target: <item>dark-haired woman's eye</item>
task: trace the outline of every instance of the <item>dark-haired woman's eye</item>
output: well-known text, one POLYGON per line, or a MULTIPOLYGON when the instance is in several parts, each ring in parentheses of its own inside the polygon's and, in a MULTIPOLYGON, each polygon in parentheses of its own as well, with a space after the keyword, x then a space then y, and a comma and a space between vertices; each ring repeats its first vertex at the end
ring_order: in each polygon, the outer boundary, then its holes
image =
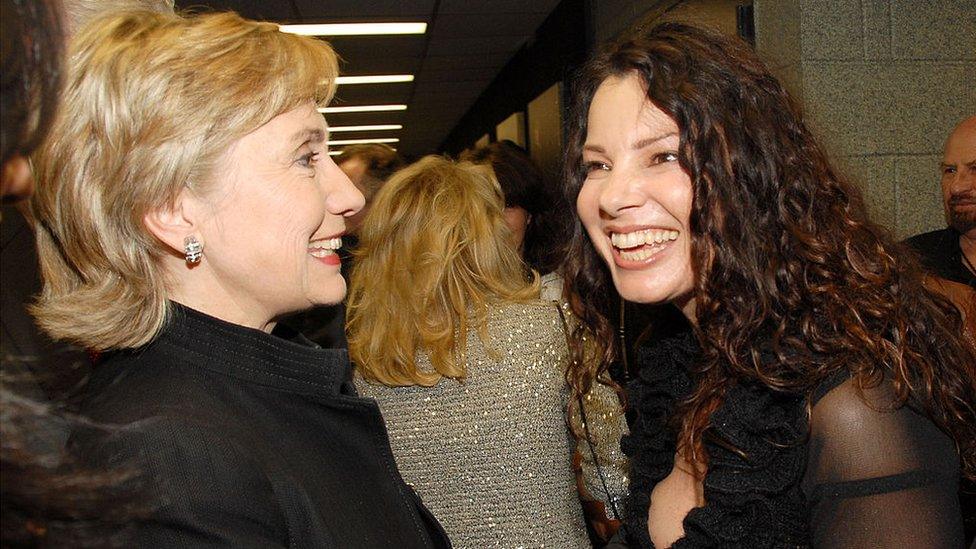
POLYGON ((671 162, 678 162, 678 156, 677 152, 670 151, 653 155, 651 159, 651 165, 656 165, 671 162))
POLYGON ((609 171, 610 167, 606 163, 598 161, 589 161, 584 163, 584 171, 588 174, 598 171, 609 171))

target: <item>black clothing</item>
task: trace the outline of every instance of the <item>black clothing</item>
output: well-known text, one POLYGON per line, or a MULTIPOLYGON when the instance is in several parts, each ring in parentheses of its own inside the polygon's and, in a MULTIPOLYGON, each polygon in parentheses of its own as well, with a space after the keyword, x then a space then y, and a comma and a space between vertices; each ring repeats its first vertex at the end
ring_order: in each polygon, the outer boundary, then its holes
POLYGON ((960 233, 951 228, 947 228, 920 234, 909 238, 903 241, 918 253, 923 264, 931 273, 941 278, 976 288, 976 276, 966 268, 962 261, 962 254, 959 244, 960 233))
MULTIPOLYGON (((808 423, 805 394, 776 393, 759 384, 741 383, 729 389, 712 418, 704 439, 709 461, 703 484, 705 505, 691 510, 683 521, 684 535, 673 547, 960 547, 962 543, 961 515, 956 492, 960 475, 959 461, 952 441, 925 418, 905 406, 893 412, 877 412, 863 402, 846 374, 836 376, 810 397, 814 406, 808 423)), ((647 519, 652 489, 672 471, 676 447, 676 427, 672 420, 679 401, 690 394, 693 386, 688 367, 700 352, 692 334, 686 333, 642 349, 638 359, 642 369, 627 389, 632 415, 631 435, 624 437, 621 448, 631 459, 631 498, 626 507, 629 540, 632 547, 654 547, 648 534, 647 519)), ((886 384, 864 392, 871 405, 884 406, 893 395, 886 384)))
POLYGON ((377 403, 356 396, 346 351, 315 348, 296 333, 293 341, 229 323, 177 305, 174 316, 159 337, 145 348, 111 354, 95 369, 82 412, 100 424, 123 426, 104 437, 87 431, 73 436, 73 449, 97 464, 107 465, 131 456, 150 479, 147 488, 159 507, 151 519, 139 524, 136 535, 139 547, 170 547, 425 548, 450 546, 442 529, 399 475, 377 403))
MULTIPOLYGON (((53 341, 41 332, 27 310, 27 306, 40 291, 41 287, 36 246, 33 230, 18 209, 12 205, 3 205, 0 229, 0 265, 2 285, 0 285, 0 348, 3 354, 4 381, 17 390, 19 394, 43 403, 64 404, 90 372, 90 361, 83 351, 67 344, 53 341)), ((58 449, 62 449, 68 433, 66 429, 61 435, 58 449)))

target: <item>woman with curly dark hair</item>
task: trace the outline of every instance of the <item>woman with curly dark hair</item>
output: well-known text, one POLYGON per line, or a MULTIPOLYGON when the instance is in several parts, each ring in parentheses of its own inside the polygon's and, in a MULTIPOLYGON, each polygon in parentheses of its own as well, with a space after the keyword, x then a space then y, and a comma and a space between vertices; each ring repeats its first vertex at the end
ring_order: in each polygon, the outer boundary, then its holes
POLYGON ((675 304, 691 322, 692 332, 661 342, 639 354, 641 371, 627 389, 633 422, 622 446, 632 459, 631 496, 626 510, 629 541, 633 546, 844 547, 950 547, 962 544, 962 524, 957 492, 960 476, 976 475, 976 382, 968 367, 976 364, 976 351, 962 339, 961 317, 949 302, 925 290, 917 266, 868 215, 858 192, 835 171, 786 92, 746 44, 711 32, 669 22, 611 48, 588 61, 576 84, 566 169, 567 191, 580 216, 566 273, 576 293, 574 307, 583 324, 579 333, 592 333, 605 345, 597 368, 582 359, 568 375, 576 393, 584 393, 616 354, 608 313, 615 291, 630 302, 675 304))

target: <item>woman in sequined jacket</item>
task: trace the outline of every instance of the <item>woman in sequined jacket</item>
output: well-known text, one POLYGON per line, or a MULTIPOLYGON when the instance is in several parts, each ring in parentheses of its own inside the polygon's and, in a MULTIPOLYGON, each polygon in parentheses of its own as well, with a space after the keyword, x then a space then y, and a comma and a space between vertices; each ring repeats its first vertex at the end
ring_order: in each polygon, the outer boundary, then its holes
POLYGON ((570 460, 571 448, 564 415, 565 385, 563 374, 568 351, 557 303, 539 300, 538 274, 528 278, 503 220, 504 198, 490 168, 429 156, 394 175, 379 193, 363 225, 348 301, 348 336, 361 394, 376 398, 386 418, 398 467, 446 529, 456 547, 589 547, 570 460))
POLYGON ((976 351, 963 339, 960 315, 948 301, 924 289, 918 266, 868 216, 859 192, 836 173, 785 91, 746 43, 711 32, 670 22, 643 32, 594 56, 576 82, 564 181, 580 215, 567 271, 577 297, 573 305, 585 328, 605 344, 601 367, 582 376, 593 378, 614 356, 608 313, 615 292, 630 302, 676 305, 692 325, 690 331, 645 349, 639 357, 641 371, 627 389, 632 432, 621 444, 632 461, 631 496, 627 506, 626 541, 635 547, 959 547, 964 539, 957 491, 960 475, 976 475, 976 376, 966 370, 976 364, 976 351))
MULTIPOLYGON (((505 139, 463 154, 460 159, 491 167, 505 198, 504 219, 528 269, 533 269, 541 274, 540 299, 562 303, 564 312, 569 312, 565 302, 564 279, 557 270, 564 259, 571 217, 566 215, 570 208, 550 185, 527 151, 505 139)), ((608 375, 571 400, 567 400, 567 415, 574 439, 573 465, 577 475, 577 486, 590 531, 596 545, 604 544, 615 534, 621 523, 623 502, 627 494, 628 459, 620 452, 620 437, 627 432, 621 400, 621 389, 608 375)), ((566 314, 567 324, 575 321, 571 314, 566 314)))

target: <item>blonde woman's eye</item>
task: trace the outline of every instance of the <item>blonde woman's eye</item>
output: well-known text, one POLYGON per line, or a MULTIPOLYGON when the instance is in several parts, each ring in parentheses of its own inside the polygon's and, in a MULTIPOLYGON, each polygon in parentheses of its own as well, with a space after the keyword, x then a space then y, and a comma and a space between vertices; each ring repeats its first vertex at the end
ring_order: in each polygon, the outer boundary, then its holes
POLYGON ((318 159, 319 153, 315 152, 310 152, 298 158, 297 163, 303 167, 314 167, 314 166, 318 159))

